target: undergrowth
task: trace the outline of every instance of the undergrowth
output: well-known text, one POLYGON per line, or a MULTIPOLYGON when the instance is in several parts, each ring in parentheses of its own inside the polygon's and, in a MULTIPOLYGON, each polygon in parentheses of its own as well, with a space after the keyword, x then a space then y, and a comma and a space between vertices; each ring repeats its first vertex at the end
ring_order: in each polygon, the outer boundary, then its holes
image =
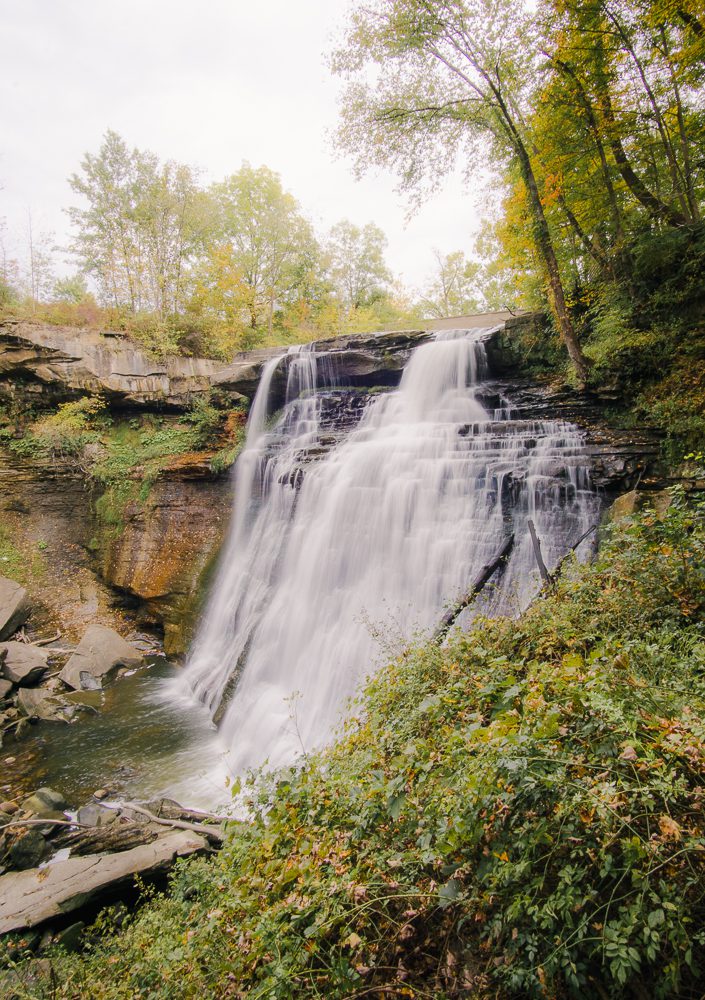
POLYGON ((84 956, 54 955, 54 996, 66 998, 355 998, 359 997, 478 998, 683 998, 701 996, 705 977, 705 506, 676 491, 666 514, 643 513, 612 528, 594 565, 568 568, 553 594, 535 603, 519 620, 482 620, 443 647, 411 645, 370 682, 338 742, 292 769, 250 779, 243 793, 250 798, 251 822, 234 825, 218 858, 179 863, 168 894, 151 897, 126 929, 112 930, 106 917, 84 956))
POLYGON ((233 464, 244 442, 246 413, 242 408, 224 409, 207 396, 195 398, 188 410, 178 417, 165 417, 144 413, 136 417, 112 416, 102 396, 88 396, 58 405, 56 409, 45 413, 24 415, 3 411, 0 423, 0 441, 19 457, 57 463, 80 472, 102 490, 96 504, 96 512, 104 527, 117 531, 123 526, 127 506, 131 503, 146 504, 154 483, 179 456, 204 453, 212 472, 217 474, 226 470, 233 464))

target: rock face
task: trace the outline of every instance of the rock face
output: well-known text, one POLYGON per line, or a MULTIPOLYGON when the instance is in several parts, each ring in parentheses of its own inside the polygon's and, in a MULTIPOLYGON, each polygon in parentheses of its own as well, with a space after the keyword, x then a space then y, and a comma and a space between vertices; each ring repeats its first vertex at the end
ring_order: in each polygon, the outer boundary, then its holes
POLYGON ((185 406, 192 394, 208 389, 210 377, 222 366, 219 362, 202 359, 174 358, 162 363, 156 361, 125 338, 69 328, 50 327, 24 322, 6 322, 0 328, 0 378, 13 381, 28 380, 47 395, 65 399, 89 393, 101 393, 108 399, 116 402, 141 406, 150 405, 185 406))
POLYGON ((69 687, 79 690, 95 690, 101 687, 119 667, 138 667, 143 661, 143 655, 129 644, 113 630, 99 625, 94 625, 89 628, 78 646, 59 675, 60 679, 69 687))
POLYGON ((500 376, 486 388, 497 395, 482 400, 490 408, 502 398, 509 399, 515 419, 532 420, 565 420, 577 425, 585 432, 587 445, 593 456, 591 477, 593 487, 610 497, 631 489, 636 483, 658 471, 661 435, 653 428, 621 428, 608 426, 604 417, 604 409, 600 400, 574 391, 548 379, 500 376))
POLYGON ((232 504, 232 489, 229 475, 215 476, 206 463, 198 460, 197 456, 182 456, 153 483, 147 500, 130 503, 123 512, 124 523, 121 531, 98 536, 98 559, 101 576, 113 586, 139 599, 143 619, 163 624, 165 652, 169 655, 185 652, 200 607, 202 592, 211 566, 214 562, 229 523, 232 504))
POLYGON ((7 642, 0 644, 0 658, 3 662, 0 668, 0 674, 7 680, 19 686, 32 686, 39 681, 47 669, 48 654, 37 647, 20 642, 7 642))
POLYGON ((12 635, 26 620, 29 615, 31 607, 26 590, 14 581, 0 576, 0 639, 5 639, 12 635))
MULTIPOLYGON (((37 392, 60 401, 91 393, 101 393, 111 402, 124 407, 184 409, 194 397, 214 387, 235 398, 253 398, 265 363, 273 357, 287 354, 284 346, 237 353, 229 365, 214 360, 175 357, 158 362, 125 338, 117 335, 6 320, 0 327, 0 382, 10 387, 20 382, 31 384, 37 392)), ((369 334, 335 338, 317 343, 316 350, 329 356, 332 369, 343 385, 395 385, 413 347, 432 336, 427 329, 397 333, 369 334)), ((285 363, 273 383, 273 394, 283 396, 286 380, 285 363)))
MULTIPOLYGON (((92 622, 120 623, 111 604, 117 597, 134 608, 142 622, 163 625, 166 653, 185 653, 209 575, 228 526, 233 499, 230 476, 212 473, 203 455, 181 455, 159 473, 146 496, 127 504, 113 530, 95 519, 91 505, 96 501, 77 469, 38 459, 22 459, 0 446, 0 515, 14 532, 26 532, 27 547, 36 557, 38 544, 46 547, 41 596, 45 597, 50 581, 61 613, 53 625, 73 640, 92 622)), ((254 397, 264 364, 274 356, 283 356, 272 382, 269 410, 273 412, 283 403, 289 369, 296 355, 279 348, 240 353, 227 365, 208 359, 177 358, 158 363, 122 337, 25 323, 0 324, 0 395, 48 405, 99 391, 119 411, 184 410, 198 395, 214 388, 226 401, 254 397)), ((541 319, 497 314, 440 321, 436 327, 490 327, 508 321, 486 345, 495 380, 487 389, 486 406, 505 397, 526 420, 566 418, 583 428, 594 457, 593 484, 609 498, 646 480, 656 465, 659 436, 649 429, 620 431, 606 427, 603 399, 579 397, 569 389, 517 372, 528 362, 544 360, 531 354, 547 341, 530 332, 541 319)), ((334 445, 361 416, 367 397, 364 389, 395 387, 413 350, 434 334, 420 330, 337 337, 314 344, 326 382, 337 387, 335 394, 324 398, 324 435, 301 459, 303 468, 334 445)), ((26 615, 26 597, 16 583, 0 580, 0 639, 8 637, 26 615)), ((45 704, 41 709, 65 718, 67 705, 45 704)))

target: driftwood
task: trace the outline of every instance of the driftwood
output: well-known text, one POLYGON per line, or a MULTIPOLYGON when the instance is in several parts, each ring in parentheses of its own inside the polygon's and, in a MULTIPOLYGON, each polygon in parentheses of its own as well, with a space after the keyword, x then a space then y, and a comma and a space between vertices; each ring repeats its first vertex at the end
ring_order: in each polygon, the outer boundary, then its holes
POLYGON ((577 549, 580 545, 593 531, 597 530, 598 525, 594 524, 587 529, 571 547, 566 554, 562 557, 551 575, 552 583, 553 585, 560 576, 563 566, 566 561, 577 549))
POLYGON ((37 640, 28 643, 35 646, 44 646, 56 641, 61 638, 62 632, 57 632, 55 636, 49 638, 37 640))
POLYGON ((72 857, 106 853, 118 853, 151 843, 157 838, 158 833, 147 825, 132 823, 122 823, 118 821, 105 826, 99 826, 63 832, 53 838, 51 843, 58 848, 70 848, 72 857))
POLYGON ((514 545, 514 534, 512 533, 502 544, 490 562, 484 565, 464 597, 445 613, 433 636, 434 641, 440 644, 462 611, 469 606, 484 588, 496 571, 506 563, 514 545))
POLYGON ((222 829, 213 825, 189 822, 180 820, 161 818, 138 804, 128 802, 117 805, 102 803, 105 808, 114 809, 127 809, 145 816, 150 822, 175 829, 190 831, 201 834, 212 840, 223 842, 224 834, 222 829))
POLYGON ((552 573, 548 571, 542 558, 540 542, 538 538, 533 520, 529 519, 528 524, 535 556, 543 582, 539 597, 543 596, 547 590, 552 590, 560 576, 564 563, 587 537, 596 529, 598 525, 592 525, 584 532, 559 561, 552 573))
POLYGON ((544 587, 549 587, 553 585, 553 580, 544 562, 541 551, 541 545, 536 530, 534 522, 530 517, 527 522, 531 538, 534 553, 543 583, 544 587))
POLYGON ((0 831, 10 828, 16 827, 39 826, 66 826, 74 828, 78 827, 82 829, 94 829, 73 820, 62 820, 51 818, 36 818, 34 819, 22 819, 16 820, 0 825, 0 831))

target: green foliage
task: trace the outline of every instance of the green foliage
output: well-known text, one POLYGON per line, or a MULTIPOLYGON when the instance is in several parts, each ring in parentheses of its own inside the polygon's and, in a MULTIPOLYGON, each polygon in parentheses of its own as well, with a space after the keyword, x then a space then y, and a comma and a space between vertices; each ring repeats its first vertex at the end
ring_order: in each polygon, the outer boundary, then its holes
POLYGON ((22 457, 53 460, 58 459, 80 461, 87 445, 94 444, 100 440, 100 430, 108 425, 105 400, 100 396, 86 396, 60 405, 57 410, 33 422, 25 433, 18 434, 13 426, 0 427, 0 440, 4 440, 13 452, 22 457))
POLYGON ((372 222, 361 228, 347 220, 342 220, 331 228, 326 248, 331 282, 336 290, 338 299, 345 308, 355 311, 370 307, 384 298, 391 280, 391 275, 385 263, 384 257, 387 241, 381 229, 372 222))
POLYGON ((217 858, 178 865, 169 896, 154 898, 120 937, 99 941, 86 957, 59 959, 58 996, 179 998, 209 996, 341 999, 374 994, 436 998, 583 997, 587 996, 675 998, 690 995, 705 973, 703 883, 705 848, 702 776, 705 765, 705 505, 676 490, 667 511, 624 520, 613 527, 594 566, 568 568, 555 594, 537 603, 519 620, 482 621, 441 648, 422 644, 405 648, 369 685, 336 745, 292 768, 247 783, 251 821, 231 826, 229 843, 217 858))
POLYGON ((20 547, 16 543, 17 539, 13 531, 4 525, 0 525, 0 575, 8 577, 24 585, 39 582, 44 575, 46 568, 42 553, 46 546, 44 542, 39 542, 36 549, 20 547))

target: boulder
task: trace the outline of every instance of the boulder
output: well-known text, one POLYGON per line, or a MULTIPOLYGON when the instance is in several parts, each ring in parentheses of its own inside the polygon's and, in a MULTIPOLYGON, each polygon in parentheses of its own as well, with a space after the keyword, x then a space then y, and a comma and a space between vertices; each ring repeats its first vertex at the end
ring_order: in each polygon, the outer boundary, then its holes
POLYGON ((28 618, 31 608, 26 590, 14 581, 4 577, 0 577, 0 640, 7 638, 13 634, 28 618))
POLYGON ((47 667, 48 654, 37 647, 22 642, 10 641, 0 645, 0 656, 4 652, 4 660, 0 669, 0 674, 7 680, 20 686, 31 686, 37 683, 46 671, 47 667))
POLYGON ((86 925, 83 921, 78 921, 59 931, 53 939, 52 943, 65 951, 74 952, 81 950, 83 935, 86 925))
POLYGON ((51 818, 56 818, 54 814, 60 813, 68 807, 65 798, 60 793, 49 787, 42 787, 37 790, 22 803, 23 810, 41 818, 51 814, 51 818))
POLYGON ((20 688, 17 701, 20 710, 29 718, 36 718, 43 721, 67 723, 71 723, 79 712, 88 710, 87 706, 74 704, 66 697, 54 694, 40 688, 20 688))
POLYGON ((172 831, 152 842, 117 854, 89 855, 56 862, 43 869, 6 873, 0 877, 0 934, 38 925, 47 920, 82 908, 90 901, 118 885, 132 882, 134 875, 139 874, 143 876, 169 869, 178 857, 205 851, 208 845, 204 838, 189 831, 172 831))
POLYGON ((0 679, 0 701, 4 700, 11 692, 14 686, 12 682, 4 679, 0 679))
POLYGON ((95 802, 83 806, 78 810, 77 817, 78 823, 84 826, 93 827, 97 827, 110 825, 114 823, 118 820, 120 814, 118 810, 110 808, 99 803, 95 802))
POLYGON ((143 655, 128 643, 114 630, 100 625, 94 625, 89 627, 78 646, 59 675, 60 679, 70 688, 82 690, 95 690, 101 687, 119 667, 138 667, 143 661, 143 655))
POLYGON ((35 827, 23 832, 14 840, 7 853, 7 861, 13 869, 23 871, 37 867, 50 854, 50 848, 41 832, 35 827))

